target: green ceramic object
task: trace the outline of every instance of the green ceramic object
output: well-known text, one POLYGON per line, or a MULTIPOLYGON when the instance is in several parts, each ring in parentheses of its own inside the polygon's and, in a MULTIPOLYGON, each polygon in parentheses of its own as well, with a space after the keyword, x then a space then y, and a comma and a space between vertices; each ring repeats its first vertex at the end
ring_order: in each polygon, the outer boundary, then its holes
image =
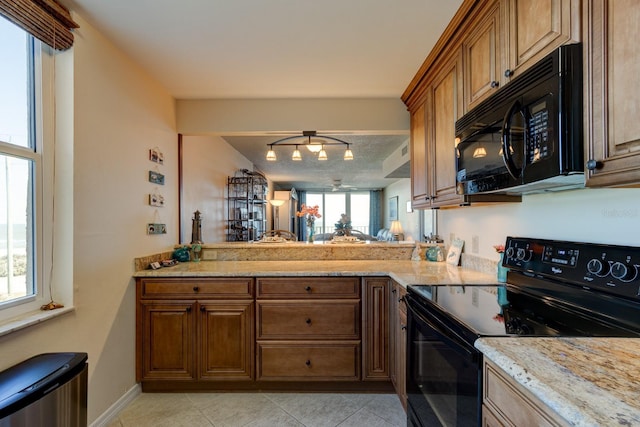
POLYGON ((173 254, 173 258, 181 262, 187 262, 191 259, 190 258, 189 248, 185 247, 181 247, 174 250, 173 254))
POLYGON ((444 257, 442 250, 440 246, 432 246, 427 249, 426 254, 426 259, 429 261, 435 262, 439 261, 443 261, 444 257))

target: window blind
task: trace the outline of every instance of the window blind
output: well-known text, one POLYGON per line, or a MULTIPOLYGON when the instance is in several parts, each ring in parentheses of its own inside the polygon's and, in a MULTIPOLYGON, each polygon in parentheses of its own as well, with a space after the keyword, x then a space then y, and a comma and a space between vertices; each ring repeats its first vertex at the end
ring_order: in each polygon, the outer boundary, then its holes
POLYGON ((72 19, 69 11, 55 0, 0 0, 0 14, 35 37, 57 50, 65 50, 69 48, 73 45, 73 36, 72 29, 80 27, 72 19))

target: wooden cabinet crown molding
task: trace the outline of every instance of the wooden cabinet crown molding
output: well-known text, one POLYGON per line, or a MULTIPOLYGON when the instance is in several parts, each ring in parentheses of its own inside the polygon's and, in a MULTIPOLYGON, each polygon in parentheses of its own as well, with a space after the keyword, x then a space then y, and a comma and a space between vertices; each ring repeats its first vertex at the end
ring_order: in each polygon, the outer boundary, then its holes
POLYGON ((411 112, 413 106, 423 103, 425 80, 433 71, 433 67, 446 47, 453 45, 458 41, 462 26, 471 20, 472 15, 476 14, 481 9, 488 3, 492 3, 496 0, 464 0, 454 16, 451 20, 438 40, 402 95, 401 99, 411 112))

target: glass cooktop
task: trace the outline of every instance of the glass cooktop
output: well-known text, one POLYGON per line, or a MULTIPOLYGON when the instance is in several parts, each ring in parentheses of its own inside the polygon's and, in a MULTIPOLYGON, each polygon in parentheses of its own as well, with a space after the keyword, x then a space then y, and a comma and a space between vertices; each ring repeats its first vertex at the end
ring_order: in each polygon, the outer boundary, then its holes
POLYGON ((411 285, 407 288, 422 299, 424 305, 432 304, 467 327, 476 334, 486 336, 506 335, 504 322, 502 314, 502 305, 507 305, 506 292, 506 287, 501 285, 473 286, 441 285, 411 285))

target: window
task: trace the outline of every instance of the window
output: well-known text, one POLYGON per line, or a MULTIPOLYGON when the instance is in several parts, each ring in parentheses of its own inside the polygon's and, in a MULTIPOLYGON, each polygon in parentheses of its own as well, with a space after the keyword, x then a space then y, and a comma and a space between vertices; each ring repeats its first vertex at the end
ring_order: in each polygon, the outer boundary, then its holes
POLYGON ((3 319, 35 309, 43 300, 42 286, 37 285, 42 282, 42 246, 40 240, 42 224, 42 168, 41 119, 37 113, 43 109, 37 105, 42 105, 41 93, 42 79, 40 53, 40 44, 24 31, 5 19, 0 18, 0 56, 2 64, 0 68, 0 308, 3 319))
POLYGON ((335 225, 341 218, 341 214, 347 214, 352 222, 352 229, 357 230, 365 234, 369 234, 370 214, 370 192, 346 192, 312 193, 310 192, 306 194, 306 204, 312 206, 318 205, 321 213, 322 217, 315 221, 315 233, 333 233, 335 230, 335 225))

